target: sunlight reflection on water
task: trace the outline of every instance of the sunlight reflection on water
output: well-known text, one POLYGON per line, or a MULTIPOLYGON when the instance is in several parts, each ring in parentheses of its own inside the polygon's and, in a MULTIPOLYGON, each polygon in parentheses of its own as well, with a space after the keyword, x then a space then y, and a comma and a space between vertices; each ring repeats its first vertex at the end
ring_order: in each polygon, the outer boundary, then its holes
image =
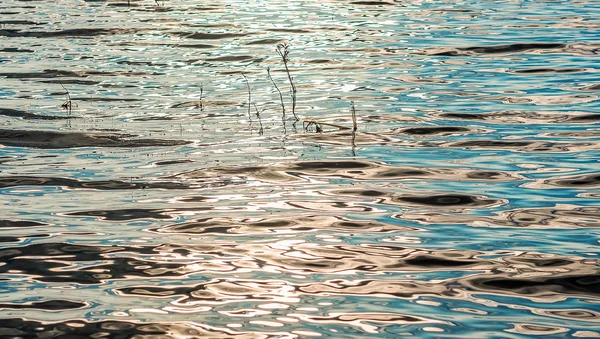
POLYGON ((127 1, 26 2, 9 0, 0 4, 0 118, 0 185, 3 215, 0 219, 0 337, 161 337, 262 338, 461 337, 600 336, 599 210, 597 206, 599 133, 597 60, 600 49, 596 32, 600 9, 594 2, 302 1, 239 2, 127 1), (275 46, 289 43, 289 69, 297 90, 297 123, 293 118, 289 79, 275 46), (352 131, 352 105, 356 106, 358 131, 352 131))

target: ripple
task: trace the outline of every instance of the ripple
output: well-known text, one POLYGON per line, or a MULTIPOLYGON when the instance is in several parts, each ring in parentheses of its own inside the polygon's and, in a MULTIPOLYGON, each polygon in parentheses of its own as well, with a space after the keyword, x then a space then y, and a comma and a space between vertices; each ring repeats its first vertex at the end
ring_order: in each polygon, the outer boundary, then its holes
POLYGON ((508 332, 518 333, 532 335, 548 335, 564 333, 569 331, 569 328, 550 326, 545 326, 533 324, 514 324, 514 328, 506 330, 508 332))
POLYGON ((448 207, 468 206, 479 207, 483 207, 496 206, 506 201, 495 199, 488 199, 481 197, 459 194, 418 195, 405 195, 392 192, 377 190, 366 190, 354 189, 352 190, 340 190, 332 191, 333 194, 338 195, 356 196, 365 197, 376 198, 377 202, 381 204, 418 206, 423 205, 427 206, 448 207))
POLYGON ((159 161, 155 162, 154 165, 159 166, 164 166, 180 164, 189 163, 193 163, 194 161, 195 160, 187 159, 181 159, 179 160, 175 160, 159 161))
MULTIPOLYGON (((100 71, 96 70, 80 71, 74 71, 50 69, 36 72, 0 72, 0 77, 10 78, 25 79, 50 78, 50 79, 60 77, 77 77, 100 76, 107 76, 111 77, 118 76, 133 76, 154 75, 158 75, 161 73, 151 72, 119 71, 100 71)), ((66 79, 64 83, 69 83, 66 79)))
POLYGON ((393 197, 393 201, 399 201, 417 205, 440 206, 491 206, 496 205, 502 201, 494 199, 487 199, 474 196, 455 194, 448 194, 446 195, 416 196, 407 196, 393 197))
POLYGON ((195 220, 190 222, 180 223, 158 228, 152 228, 151 231, 161 233, 193 234, 244 235, 272 233, 309 232, 320 230, 332 230, 350 232, 379 232, 412 231, 417 229, 410 227, 398 226, 381 222, 360 220, 352 220, 342 217, 333 217, 309 215, 305 216, 294 215, 289 217, 252 218, 215 217, 195 220))
POLYGON ((226 329, 215 328, 195 322, 182 323, 134 322, 111 320, 92 322, 76 319, 57 322, 43 322, 18 318, 7 318, 2 320, 0 331, 8 333, 13 337, 29 336, 34 335, 39 338, 54 337, 64 337, 85 339, 96 337, 119 338, 147 337, 166 338, 198 337, 220 339, 235 338, 252 339, 250 338, 270 339, 281 338, 281 333, 272 334, 255 332, 237 332, 226 329))
POLYGON ((108 280, 119 280, 130 279, 134 277, 159 277, 180 276, 186 274, 186 265, 156 261, 138 260, 130 257, 108 258, 107 253, 120 253, 130 251, 134 253, 152 253, 152 248, 105 246, 77 245, 65 243, 47 243, 43 244, 28 245, 16 247, 6 247, 0 251, 0 256, 5 264, 0 267, 0 273, 6 273, 27 275, 32 279, 42 282, 67 282, 83 284, 101 284, 108 280), (90 262, 84 269, 76 267, 83 262, 90 262))
POLYGON ((397 218, 417 221, 421 223, 432 224, 464 224, 476 227, 518 227, 541 228, 561 228, 565 229, 574 228, 596 228, 600 227, 600 208, 592 206, 584 207, 578 206, 560 205, 553 208, 524 208, 504 211, 495 216, 460 215, 444 213, 409 213, 394 216, 397 218))
POLYGON ((358 132, 354 133, 345 131, 338 132, 308 134, 295 136, 294 138, 300 140, 305 140, 313 142, 325 143, 335 145, 387 145, 396 142, 391 138, 385 135, 370 133, 362 133, 358 132))
POLYGON ((89 306, 87 303, 77 302, 66 300, 52 300, 48 301, 34 302, 24 304, 8 303, 0 303, 0 309, 12 309, 19 310, 30 309, 34 309, 50 311, 56 311, 74 309, 84 308, 89 306))
POLYGON ((478 290, 499 292, 507 294, 540 298, 548 298, 585 297, 596 298, 600 297, 600 275, 596 274, 578 274, 559 276, 553 276, 547 277, 541 276, 524 278, 512 277, 506 274, 497 273, 492 276, 478 276, 465 280, 465 284, 471 288, 478 290))
POLYGON ((437 324, 454 325, 450 322, 437 320, 429 318, 395 313, 352 313, 331 314, 320 316, 300 314, 294 314, 291 316, 295 316, 302 320, 310 323, 351 325, 356 326, 368 333, 379 333, 377 327, 363 323, 364 322, 380 324, 394 324, 403 325, 426 324, 437 324))
POLYGON ((538 181, 524 185, 524 187, 533 188, 565 187, 569 187, 576 188, 580 187, 585 188, 596 187, 600 187, 600 173, 593 173, 591 174, 586 174, 582 175, 570 176, 557 177, 538 181))
POLYGON ((595 150, 600 148, 600 145, 594 142, 548 142, 528 140, 469 140, 465 141, 461 141, 445 143, 441 144, 442 147, 463 148, 473 150, 498 149, 503 149, 521 152, 577 152, 585 150, 595 150))
POLYGON ((600 90, 600 84, 592 84, 594 85, 590 85, 582 88, 584 90, 589 90, 591 91, 600 90))
POLYGON ((477 54, 507 54, 525 52, 538 51, 545 50, 562 49, 567 47, 567 45, 559 43, 517 43, 513 44, 488 46, 479 46, 459 48, 451 50, 430 53, 433 55, 444 56, 461 56, 477 54))
POLYGON ((539 308, 532 311, 535 315, 536 314, 569 320, 575 321, 600 322, 600 313, 596 311, 583 309, 543 309, 539 308))
POLYGON ((147 183, 127 182, 113 180, 97 181, 82 181, 73 179, 65 178, 33 177, 35 176, 12 176, 8 177, 0 177, 0 188, 24 186, 54 186, 63 187, 71 189, 83 189, 106 190, 141 189, 185 189, 190 187, 183 184, 171 182, 151 182, 147 183))
POLYGON ((79 37, 90 37, 108 35, 120 35, 137 33, 145 29, 131 28, 76 28, 74 29, 70 29, 54 31, 26 31, 10 29, 0 29, 0 36, 11 37, 47 38, 79 37))
POLYGON ((252 56, 248 55, 240 55, 236 56, 232 55, 230 56, 222 56, 213 58, 209 58, 205 59, 204 60, 208 62, 234 62, 249 61, 251 60, 255 62, 258 61, 263 60, 260 58, 256 58, 252 56))
POLYGON ((513 73, 522 74, 537 74, 554 73, 558 74, 563 73, 573 73, 589 71, 588 69, 570 68, 564 68, 560 69, 556 68, 535 68, 533 69, 529 69, 519 70, 513 71, 513 73))
POLYGON ((100 220, 111 221, 127 221, 143 219, 152 219, 156 220, 173 219, 175 214, 186 212, 195 212, 210 211, 214 210, 214 207, 206 206, 207 207, 185 208, 165 208, 161 209, 139 208, 108 210, 93 210, 74 212, 65 213, 64 216, 94 217, 100 220))
POLYGON ((520 112, 494 112, 492 113, 445 113, 439 114, 440 117, 445 118, 463 120, 480 120, 497 124, 513 124, 518 123, 522 124, 541 123, 563 123, 567 122, 572 123, 594 123, 600 120, 600 115, 593 114, 569 113, 570 114, 556 113, 520 112))
POLYGON ((600 121, 600 114, 587 114, 585 115, 580 115, 572 117, 567 120, 570 122, 595 122, 593 123, 600 121))
POLYGON ((124 139, 132 137, 131 135, 99 133, 66 132, 46 131, 24 130, 13 130, 0 129, 0 144, 7 146, 26 147, 46 149, 58 149, 80 147, 140 147, 163 146, 173 146, 189 144, 189 141, 177 140, 145 139, 124 139))
POLYGON ((60 120, 71 119, 71 117, 61 116, 53 116, 41 115, 15 109, 0 108, 0 115, 4 116, 20 118, 28 120, 60 120))
POLYGON ((415 299, 422 296, 431 296, 448 297, 461 295, 457 292, 455 287, 450 287, 445 284, 420 281, 400 280, 354 280, 350 281, 341 279, 337 279, 319 283, 313 283, 301 285, 297 287, 298 291, 312 295, 320 295, 369 296, 390 297, 408 299, 415 299))
POLYGON ((469 128, 452 126, 436 126, 434 127, 418 127, 406 128, 399 131, 400 133, 412 135, 430 135, 439 134, 444 135, 455 134, 459 133, 462 134, 471 131, 469 128))
POLYGON ((375 162, 342 160, 344 161, 308 161, 285 164, 275 164, 267 166, 224 167, 196 170, 175 175, 174 178, 200 180, 214 178, 214 175, 236 177, 244 177, 267 182, 286 183, 294 183, 307 182, 306 177, 331 178, 343 178, 355 180, 402 180, 421 179, 444 180, 479 181, 510 181, 519 180, 523 178, 511 173, 499 171, 482 171, 456 168, 456 169, 395 166, 375 162))
POLYGON ((398 4, 394 3, 385 2, 381 1, 355 1, 353 2, 350 3, 354 5, 375 6, 398 6, 398 4))
POLYGON ((12 220, 0 219, 0 228, 20 228, 33 227, 46 226, 50 226, 50 224, 45 223, 37 221, 23 220, 12 220))
POLYGON ((0 48, 0 52, 9 53, 32 53, 36 52, 34 50, 17 48, 0 48))
POLYGON ((199 40, 216 40, 223 39, 236 38, 243 37, 248 35, 248 33, 212 33, 192 32, 194 33, 186 32, 170 32, 169 34, 179 37, 190 39, 199 40))

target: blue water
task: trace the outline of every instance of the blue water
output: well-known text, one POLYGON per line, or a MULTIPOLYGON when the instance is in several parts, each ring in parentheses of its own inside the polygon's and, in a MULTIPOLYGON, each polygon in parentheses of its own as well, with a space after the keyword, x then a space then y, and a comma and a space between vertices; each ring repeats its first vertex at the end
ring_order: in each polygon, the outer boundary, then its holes
POLYGON ((0 172, 0 338, 399 338, 459 338, 600 337, 600 197, 599 4, 595 1, 266 1, 77 1, 69 2, 4 0, 0 5, 0 172), (289 78, 276 47, 289 49, 287 65, 296 88, 297 106, 293 109, 289 78), (353 131, 352 105, 356 110, 357 131, 353 131))

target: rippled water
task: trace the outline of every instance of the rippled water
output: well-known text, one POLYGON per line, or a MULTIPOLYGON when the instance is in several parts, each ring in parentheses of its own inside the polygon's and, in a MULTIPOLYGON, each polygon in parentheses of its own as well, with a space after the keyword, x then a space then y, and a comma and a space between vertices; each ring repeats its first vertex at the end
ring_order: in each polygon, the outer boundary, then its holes
POLYGON ((600 221, 599 4, 595 1, 268 1, 101 1, 3 0, 0 6, 0 181, 2 208, 0 220, 0 337, 189 338, 396 338, 401 336, 475 338, 600 337, 600 221), (297 90, 297 123, 293 117, 288 78, 276 46, 288 43, 289 69, 297 90), (352 132, 351 102, 355 104, 358 132, 352 132), (286 111, 285 120, 275 83, 282 92, 286 111))

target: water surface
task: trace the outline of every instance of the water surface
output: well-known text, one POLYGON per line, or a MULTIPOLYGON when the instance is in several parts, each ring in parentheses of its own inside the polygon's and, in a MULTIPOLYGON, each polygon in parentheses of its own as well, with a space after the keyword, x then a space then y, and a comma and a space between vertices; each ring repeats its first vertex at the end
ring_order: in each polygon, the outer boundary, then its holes
POLYGON ((0 5, 0 184, 2 203, 0 226, 0 338, 106 337, 223 338, 395 338, 404 336, 461 338, 600 337, 600 268, 598 259, 600 226, 599 34, 600 6, 594 1, 218 1, 3 1, 0 5), (288 75, 276 50, 279 44, 289 45, 289 69, 297 90, 296 122, 293 117, 288 75), (356 110, 358 131, 352 132, 352 102, 356 110), (279 93, 281 89, 286 112, 284 118, 279 93))

